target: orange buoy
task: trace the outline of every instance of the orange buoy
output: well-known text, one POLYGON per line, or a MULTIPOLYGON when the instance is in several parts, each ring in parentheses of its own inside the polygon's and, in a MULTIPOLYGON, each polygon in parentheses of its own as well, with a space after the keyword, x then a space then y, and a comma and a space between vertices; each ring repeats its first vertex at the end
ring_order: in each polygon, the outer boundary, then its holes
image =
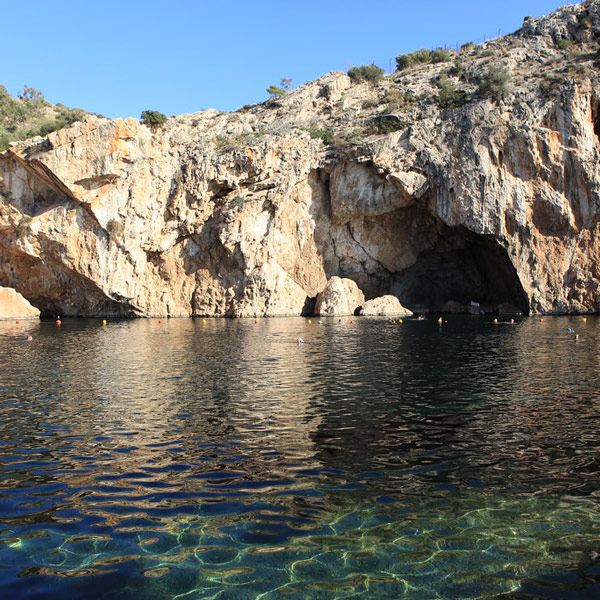
POLYGON ((539 318, 539 321, 540 323, 543 322, 543 318, 539 318))
POLYGON ((20 321, 18 320, 17 319, 16 324, 20 324, 20 321))
POLYGON ((62 321, 58 319, 57 318, 56 323, 57 325, 61 325, 62 321))
POLYGON ((257 318, 256 320, 255 318, 254 323, 257 324, 258 322, 257 318))
POLYGON ((158 321, 159 324, 162 324, 162 320, 160 318, 158 321))

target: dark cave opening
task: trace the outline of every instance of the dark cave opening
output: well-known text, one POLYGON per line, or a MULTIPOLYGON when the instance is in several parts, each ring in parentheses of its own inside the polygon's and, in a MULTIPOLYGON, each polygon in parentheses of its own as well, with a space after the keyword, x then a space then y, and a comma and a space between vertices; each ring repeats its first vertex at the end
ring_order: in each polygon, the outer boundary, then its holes
POLYGON ((448 234, 442 237, 433 248, 422 252, 413 266, 392 276, 391 292, 399 298, 404 306, 416 312, 447 312, 484 314, 503 312, 529 314, 529 301, 505 249, 491 236, 478 235, 462 227, 448 228, 448 234))
POLYGON ((595 105, 597 106, 592 105, 592 116, 593 126, 594 132, 599 143, 600 143, 600 105, 595 105))

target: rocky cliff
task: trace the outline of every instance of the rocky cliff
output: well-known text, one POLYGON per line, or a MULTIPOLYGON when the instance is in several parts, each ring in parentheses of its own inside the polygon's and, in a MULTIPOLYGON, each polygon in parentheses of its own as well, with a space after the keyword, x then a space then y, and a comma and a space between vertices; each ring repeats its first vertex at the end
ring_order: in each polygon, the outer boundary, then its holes
POLYGON ((372 83, 352 81, 346 74, 332 73, 277 98, 227 114, 212 110, 170 118, 164 128, 153 130, 133 119, 113 120, 92 117, 69 128, 11 146, 0 158, 0 285, 14 288, 46 315, 279 315, 312 312, 315 298, 333 275, 355 280, 367 300, 390 293, 413 311, 467 310, 472 305, 491 313, 508 304, 524 312, 595 312, 600 310, 599 192, 600 184, 599 1, 565 7, 547 17, 527 20, 519 31, 480 46, 468 45, 442 62, 416 65, 372 83), (507 74, 498 91, 482 85, 491 72, 507 74), (440 90, 458 92, 447 102, 440 90))

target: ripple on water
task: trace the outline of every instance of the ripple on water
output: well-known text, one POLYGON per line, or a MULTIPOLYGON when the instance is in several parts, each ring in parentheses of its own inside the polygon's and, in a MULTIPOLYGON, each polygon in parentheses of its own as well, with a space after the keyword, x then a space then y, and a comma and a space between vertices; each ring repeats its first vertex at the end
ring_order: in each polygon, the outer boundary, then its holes
POLYGON ((34 344, 20 344, 6 324, 0 322, 0 522, 0 589, 5 597, 29 597, 38 589, 51 597, 96 598, 312 598, 479 598, 517 592, 585 598, 594 593, 599 521, 596 483, 600 320, 590 317, 584 326, 570 318, 525 319, 511 327, 494 326, 488 319, 454 318, 442 329, 433 321, 405 320, 402 325, 382 319, 325 319, 321 326, 302 319, 271 319, 258 322, 214 320, 200 327, 194 320, 128 321, 102 328, 93 320, 65 320, 62 330, 33 324, 34 344), (581 328, 578 342, 565 330, 581 328))

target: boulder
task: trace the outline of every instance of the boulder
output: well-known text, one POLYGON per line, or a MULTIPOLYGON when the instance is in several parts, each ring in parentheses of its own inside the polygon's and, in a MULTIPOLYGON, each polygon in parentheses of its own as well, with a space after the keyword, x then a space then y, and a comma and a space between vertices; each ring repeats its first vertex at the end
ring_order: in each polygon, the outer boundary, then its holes
POLYGON ((385 295, 365 302, 361 309, 360 314, 363 316, 380 316, 403 315, 413 315, 412 311, 402 306, 402 305, 397 297, 392 295, 385 295))
POLYGON ((350 279, 334 276, 329 279, 324 290, 317 297, 315 308, 315 314, 322 316, 350 315, 354 315, 356 311, 364 302, 364 295, 356 283, 350 279))
POLYGON ((18 318, 22 319, 35 318, 39 318, 40 312, 37 308, 33 307, 22 295, 12 288, 0 287, 0 319, 9 319, 18 318))

